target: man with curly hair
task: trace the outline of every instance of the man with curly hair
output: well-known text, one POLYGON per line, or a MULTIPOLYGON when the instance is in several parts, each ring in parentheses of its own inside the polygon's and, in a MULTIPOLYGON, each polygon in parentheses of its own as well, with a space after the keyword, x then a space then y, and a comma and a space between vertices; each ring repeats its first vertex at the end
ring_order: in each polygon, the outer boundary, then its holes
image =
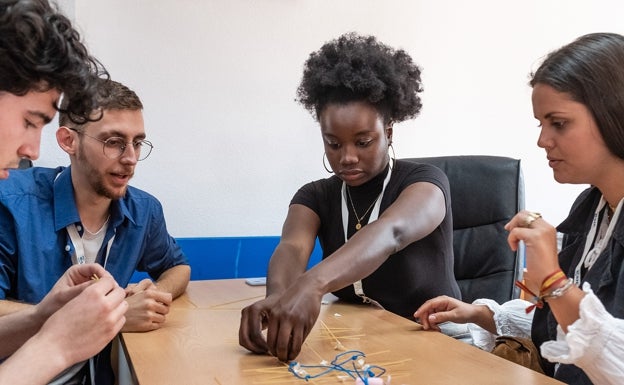
MULTIPOLYGON (((8 307, 25 306, 40 301, 48 292, 58 277, 73 263, 100 263, 126 290, 126 321, 121 332, 144 332, 159 329, 164 325, 173 299, 184 293, 190 278, 190 266, 180 247, 167 231, 162 206, 155 196, 129 185, 139 163, 150 155, 153 146, 146 138, 143 114, 143 103, 135 92, 121 83, 108 79, 102 79, 98 88, 97 109, 103 118, 80 125, 71 121, 66 113, 61 112, 56 136, 59 147, 69 155, 70 167, 32 167, 13 176, 0 189, 0 254, 0 314, 8 307), (134 285, 127 286, 135 269, 146 272, 151 276, 134 285)), ((90 373, 99 385, 115 383, 110 353, 113 346, 109 345, 90 361, 90 373)), ((64 100, 61 107, 67 107, 64 100)))
POLYGON ((298 93, 298 101, 315 116, 319 123, 327 159, 334 175, 305 185, 296 193, 290 204, 280 241, 269 262, 266 298, 243 309, 239 335, 240 344, 253 352, 271 354, 284 361, 295 359, 318 316, 322 296, 330 291, 345 301, 372 303, 412 320, 412 311, 436 293, 456 298, 461 296, 453 273, 452 220, 449 183, 445 174, 434 166, 391 159, 389 152, 392 142, 393 124, 416 116, 422 107, 419 94, 422 90, 419 68, 405 51, 386 46, 373 37, 349 33, 325 44, 307 60, 298 93), (306 267, 317 237, 323 250, 323 260, 306 272, 306 267), (266 340, 261 333, 263 325, 269 327, 266 340))
MULTIPOLYGON (((89 114, 93 108, 93 92, 100 67, 97 61, 91 57, 68 19, 50 6, 45 0, 0 0, 0 180, 9 177, 9 168, 16 168, 21 158, 34 159, 38 158, 41 129, 56 113, 61 93, 66 93, 72 101, 71 107, 65 112, 78 122, 90 121, 89 114)), ((127 305, 124 291, 102 267, 96 264, 84 264, 71 267, 65 272, 45 298, 35 306, 0 317, 0 358, 11 356, 0 365, 0 384, 45 384, 64 369, 97 353, 114 337, 124 324, 127 305)))
POLYGON ((30 0, 22 2, 15 0, 0 0, 0 83, 0 92, 2 96, 2 112, 0 116, 2 127, 2 140, 0 144, 0 178, 5 179, 8 175, 8 169, 16 167, 20 158, 36 159, 39 154, 40 129, 54 117, 61 91, 71 100, 72 109, 67 113, 80 123, 89 120, 89 113, 93 108, 93 100, 91 96, 95 91, 93 80, 99 72, 106 73, 94 57, 89 55, 86 48, 80 41, 79 35, 65 16, 52 9, 46 0, 30 0), (21 112, 18 102, 23 101, 21 112), (22 107, 32 105, 31 110, 22 107), (9 116, 8 111, 14 112, 9 116))

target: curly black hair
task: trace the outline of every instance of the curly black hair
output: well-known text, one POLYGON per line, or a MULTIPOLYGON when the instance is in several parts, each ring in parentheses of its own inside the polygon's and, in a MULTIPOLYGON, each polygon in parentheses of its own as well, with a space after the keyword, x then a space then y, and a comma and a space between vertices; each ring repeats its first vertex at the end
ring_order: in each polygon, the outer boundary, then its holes
POLYGON ((422 106, 418 93, 423 91, 420 75, 421 71, 404 50, 396 50, 380 42, 373 36, 362 36, 352 32, 324 44, 318 51, 311 53, 305 64, 302 80, 297 90, 297 100, 318 119, 325 106, 329 103, 346 103, 354 101, 368 101, 383 115, 386 124, 390 121, 398 122, 417 116, 422 106))
POLYGON ((0 0, 0 90, 21 96, 31 91, 44 91, 56 89, 64 93, 64 97, 71 100, 69 114, 77 123, 83 123, 97 118, 89 117, 94 107, 93 96, 97 90, 96 85, 97 78, 110 76, 100 62, 89 54, 87 49, 80 40, 80 34, 73 28, 69 19, 54 8, 45 0, 0 0))

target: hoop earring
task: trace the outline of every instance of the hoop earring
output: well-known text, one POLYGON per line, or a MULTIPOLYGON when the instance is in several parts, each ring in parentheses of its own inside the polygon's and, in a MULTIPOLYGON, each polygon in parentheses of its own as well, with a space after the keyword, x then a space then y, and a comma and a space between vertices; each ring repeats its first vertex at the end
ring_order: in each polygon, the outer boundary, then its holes
POLYGON ((334 172, 329 168, 327 166, 325 161, 326 157, 326 153, 325 152, 323 153, 322 162, 325 169, 328 173, 333 174, 334 172))
POLYGON ((396 160, 396 156, 395 151, 391 142, 389 146, 388 154, 390 158, 390 169, 392 170, 394 167, 396 160), (392 153, 392 155, 390 155, 390 149, 392 153))

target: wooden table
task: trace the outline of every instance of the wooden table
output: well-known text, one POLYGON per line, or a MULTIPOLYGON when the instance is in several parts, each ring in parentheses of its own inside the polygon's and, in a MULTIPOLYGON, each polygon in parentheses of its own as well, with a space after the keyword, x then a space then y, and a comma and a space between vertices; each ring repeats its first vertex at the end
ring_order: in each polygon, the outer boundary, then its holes
MULTIPOLYGON (((121 336, 122 343, 134 382, 141 385, 201 384, 236 385, 306 384, 304 380, 295 378, 285 365, 272 356, 251 354, 237 344, 241 308, 264 297, 265 288, 247 286, 242 279, 230 280, 192 281, 185 294, 175 301, 164 328, 148 333, 126 333, 121 336)), ((331 302, 322 306, 319 319, 307 339, 297 360, 303 364, 318 364, 323 360, 330 361, 343 350, 336 349, 338 342, 346 349, 360 350, 366 354, 366 363, 384 367, 393 385, 410 384, 561 384, 555 380, 438 333, 422 331, 420 325, 388 312, 367 306, 331 302)), ((311 384, 355 384, 353 379, 341 381, 336 374, 329 374, 307 382, 311 384)))

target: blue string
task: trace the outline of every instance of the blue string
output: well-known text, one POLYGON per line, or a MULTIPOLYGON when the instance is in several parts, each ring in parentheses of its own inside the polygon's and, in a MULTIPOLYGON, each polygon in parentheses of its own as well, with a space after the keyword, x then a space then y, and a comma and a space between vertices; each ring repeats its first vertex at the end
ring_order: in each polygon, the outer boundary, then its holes
POLYGON ((359 378, 366 385, 368 385, 368 378, 379 377, 385 373, 385 369, 376 365, 368 365, 367 369, 359 369, 356 365, 358 359, 366 357, 363 352, 356 350, 351 350, 337 354, 333 360, 327 365, 303 365, 295 361, 290 362, 288 369, 295 377, 306 381, 323 376, 335 371, 344 373, 354 379, 359 378), (314 375, 307 372, 318 371, 314 375), (344 367, 350 365, 353 368, 344 367))

